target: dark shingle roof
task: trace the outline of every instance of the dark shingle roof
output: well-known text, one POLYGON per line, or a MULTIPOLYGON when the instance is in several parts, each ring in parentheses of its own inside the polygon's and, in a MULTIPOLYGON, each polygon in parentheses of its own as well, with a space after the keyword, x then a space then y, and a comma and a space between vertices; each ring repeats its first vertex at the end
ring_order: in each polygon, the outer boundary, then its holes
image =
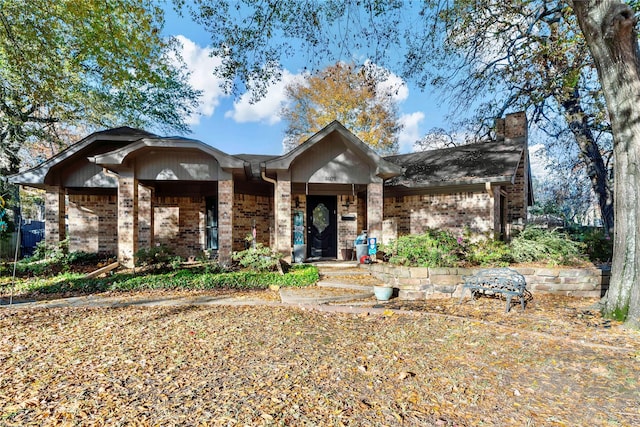
POLYGON ((385 159, 405 168, 405 172, 400 176, 387 181, 385 185, 413 187, 421 187, 433 185, 462 184, 503 181, 511 180, 515 174, 526 142, 523 137, 518 139, 495 142, 479 143, 456 147, 386 157, 385 159))
POLYGON ((139 136, 140 138, 145 137, 154 137, 158 135, 145 131, 141 129, 133 128, 126 126, 121 127, 108 129, 101 131, 96 132, 91 135, 101 135, 105 136, 109 135, 126 136, 139 136))

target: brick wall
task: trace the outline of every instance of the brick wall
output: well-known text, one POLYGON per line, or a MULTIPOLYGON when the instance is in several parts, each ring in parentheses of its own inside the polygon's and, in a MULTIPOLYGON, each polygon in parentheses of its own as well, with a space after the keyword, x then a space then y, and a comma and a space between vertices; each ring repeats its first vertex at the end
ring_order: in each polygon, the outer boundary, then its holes
POLYGON ((292 247, 292 229, 291 208, 293 201, 291 193, 291 181, 278 176, 275 192, 276 197, 274 202, 276 243, 276 250, 284 254, 285 257, 290 256, 292 247))
POLYGON ((526 173, 527 157, 526 149, 522 156, 516 175, 515 184, 504 187, 507 193, 507 222, 513 226, 519 223, 525 223, 527 218, 528 190, 528 174, 526 173))
POLYGON ((338 259, 346 260, 350 260, 354 246, 354 242, 358 234, 357 210, 357 200, 354 196, 342 195, 337 197, 337 215, 338 237, 338 259), (345 215, 351 215, 355 215, 355 220, 344 220, 345 215))
POLYGON ((493 226, 491 215, 493 208, 493 201, 485 191, 459 193, 414 195, 397 197, 388 197, 384 199, 384 220, 394 220, 398 235, 417 234, 423 233, 427 229, 446 229, 458 234, 462 232, 465 226, 469 227, 473 233, 481 234, 491 231, 493 226))
POLYGON ((138 235, 138 244, 139 248, 145 248, 147 249, 153 246, 153 198, 154 192, 153 188, 147 187, 140 185, 138 191, 138 226, 139 230, 138 235))
POLYGON ((205 224, 206 206, 204 197, 156 197, 154 201, 154 244, 162 244, 174 249, 176 254, 185 257, 202 255, 205 245, 205 224))
POLYGON ((130 171, 126 173, 121 173, 118 180, 118 191, 117 198, 118 210, 117 219, 118 241, 118 259, 121 264, 130 267, 134 267, 134 258, 138 248, 138 237, 139 233, 138 224, 138 181, 130 171))
POLYGON ((234 202, 233 235, 233 250, 237 251, 245 249, 245 237, 252 233, 252 227, 254 219, 256 226, 256 241, 266 246, 271 246, 274 218, 273 197, 248 195, 244 194, 236 194, 234 202))
POLYGON ((55 186, 46 186, 45 203, 45 241, 47 246, 54 246, 56 245, 65 238, 65 196, 64 191, 61 187, 55 186))
POLYGON ((69 234, 69 251, 81 251, 91 253, 102 253, 117 254, 117 199, 116 195, 68 195, 69 202, 67 207, 69 234))

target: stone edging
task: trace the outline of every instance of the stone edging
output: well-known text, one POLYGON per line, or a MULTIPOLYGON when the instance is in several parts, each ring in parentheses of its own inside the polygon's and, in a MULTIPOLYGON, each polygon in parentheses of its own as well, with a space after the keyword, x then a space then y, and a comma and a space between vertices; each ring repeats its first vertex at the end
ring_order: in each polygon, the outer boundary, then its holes
MULTIPOLYGON (((396 266, 388 263, 376 263, 368 265, 360 265, 366 269, 374 276, 385 283, 399 289, 398 298, 415 300, 428 298, 459 297, 462 289, 463 276, 471 275, 483 268, 437 268, 396 266)), ((590 268, 568 268, 528 267, 512 268, 524 275, 527 285, 527 289, 531 292, 539 292, 581 297, 602 297, 608 288, 611 270, 594 267, 590 268)))

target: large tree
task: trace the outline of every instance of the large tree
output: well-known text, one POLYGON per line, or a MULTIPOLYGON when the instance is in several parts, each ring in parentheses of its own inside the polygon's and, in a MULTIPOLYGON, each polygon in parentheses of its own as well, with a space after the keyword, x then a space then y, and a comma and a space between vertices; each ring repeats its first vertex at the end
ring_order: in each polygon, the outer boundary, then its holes
MULTIPOLYGON (((530 81, 549 86, 540 96, 552 96, 558 113, 565 117, 578 142, 585 144, 579 148, 595 170, 589 172, 595 190, 606 183, 606 173, 599 163, 600 147, 594 146, 589 132, 601 124, 606 125, 607 114, 599 113, 597 87, 591 87, 590 75, 582 72, 594 60, 605 97, 613 136, 615 160, 616 218, 613 275, 606 311, 626 320, 628 324, 637 327, 640 308, 640 247, 637 243, 640 231, 640 200, 637 196, 640 185, 639 158, 640 119, 638 59, 633 10, 622 2, 611 0, 588 0, 571 2, 548 0, 523 0, 510 2, 486 0, 427 1, 421 5, 399 1, 356 0, 323 2, 290 0, 268 0, 258 3, 251 0, 202 0, 191 11, 195 19, 210 31, 215 53, 224 59, 216 72, 230 80, 229 90, 240 90, 247 87, 259 95, 272 80, 279 77, 281 59, 295 52, 306 56, 312 66, 326 60, 368 56, 373 62, 394 70, 424 86, 432 84, 434 75, 425 64, 434 65, 433 59, 444 61, 435 65, 447 68, 452 56, 430 56, 440 48, 455 52, 457 41, 464 41, 475 29, 463 19, 495 19, 495 25, 507 25, 507 32, 487 27, 487 37, 473 40, 490 43, 488 51, 477 58, 488 60, 499 68, 516 67, 511 82, 502 77, 479 89, 491 95, 498 93, 509 83, 519 84, 531 92, 530 81), (523 43, 547 74, 535 74, 535 69, 519 69, 523 43), (582 88, 586 89, 594 103, 585 108, 582 88), (392 56, 403 56, 400 68, 394 67, 392 56), (444 21, 446 29, 461 31, 456 35, 439 31, 444 21), (571 21, 575 18, 579 24, 579 30, 571 21), (447 10, 459 15, 450 17, 447 10)), ((606 190, 598 193, 603 206, 610 202, 610 196, 606 190)), ((475 69, 457 67, 452 78, 475 69)), ((456 96, 456 106, 464 105, 465 98, 456 96)), ((469 54, 483 53, 481 49, 469 54)), ((473 75, 467 82, 475 82, 473 75)))
POLYGON ((607 145, 598 143, 608 138, 599 139, 599 134, 609 128, 600 89, 590 55, 582 37, 571 9, 563 0, 475 1, 458 0, 450 2, 426 2, 433 10, 433 18, 423 23, 424 35, 433 43, 425 43, 418 36, 408 40, 410 53, 406 58, 406 68, 427 77, 460 106, 472 108, 477 104, 478 122, 486 128, 493 126, 493 119, 500 116, 508 109, 527 109, 539 128, 549 131, 552 137, 546 140, 552 144, 565 129, 572 133, 579 156, 596 195, 606 230, 613 231, 614 222, 613 199, 606 159, 607 145), (559 120, 563 122, 563 129, 557 130, 555 126, 559 120))
POLYGON ((175 40, 161 38, 164 12, 150 0, 120 0, 98 1, 68 0, 55 1, 43 0, 0 0, 0 174, 5 175, 19 170, 22 150, 31 143, 61 144, 64 140, 60 133, 80 127, 92 128, 125 125, 183 132, 188 130, 185 120, 194 110, 198 95, 187 83, 185 70, 179 61, 175 40))
POLYGON ((398 118, 397 107, 392 93, 395 88, 383 86, 389 74, 370 62, 358 67, 352 63, 343 63, 339 62, 316 73, 307 75, 304 80, 292 83, 285 88, 289 103, 283 110, 282 116, 287 123, 286 134, 287 148, 290 149, 303 142, 332 121, 338 120, 370 147, 382 154, 392 154, 398 151, 398 133, 401 129, 398 118))
POLYGON ((636 29, 637 20, 631 7, 617 0, 582 0, 571 2, 595 63, 606 101, 614 137, 615 174, 614 179, 616 196, 615 205, 616 224, 614 236, 614 248, 611 283, 605 304, 605 313, 613 317, 624 319, 629 326, 640 329, 640 196, 640 94, 640 54, 636 29))

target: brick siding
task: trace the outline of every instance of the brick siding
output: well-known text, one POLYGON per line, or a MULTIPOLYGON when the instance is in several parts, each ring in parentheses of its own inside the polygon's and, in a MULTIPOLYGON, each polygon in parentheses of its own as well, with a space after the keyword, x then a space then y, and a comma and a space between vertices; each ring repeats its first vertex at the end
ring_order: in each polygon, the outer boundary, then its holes
POLYGON ((234 202, 233 235, 233 250, 237 251, 245 249, 246 245, 246 237, 252 233, 252 226, 254 220, 256 225, 256 241, 266 246, 271 246, 273 237, 272 233, 274 221, 273 197, 258 196, 242 194, 236 194, 234 202))
POLYGON ((206 206, 204 197, 156 197, 154 204, 154 243, 165 245, 173 249, 176 254, 185 257, 202 255, 205 245, 205 226, 206 206))
POLYGON ((388 197, 384 199, 384 219, 395 223, 398 235, 419 234, 428 229, 446 229, 458 234, 462 233, 465 227, 469 227, 473 233, 482 234, 492 231, 491 212, 493 208, 493 202, 488 193, 484 191, 444 194, 435 194, 415 195, 396 197, 388 197))
POLYGON ((117 254, 117 196, 113 195, 68 195, 69 203, 67 207, 69 234, 69 251, 81 251, 91 253, 100 253, 117 254))

